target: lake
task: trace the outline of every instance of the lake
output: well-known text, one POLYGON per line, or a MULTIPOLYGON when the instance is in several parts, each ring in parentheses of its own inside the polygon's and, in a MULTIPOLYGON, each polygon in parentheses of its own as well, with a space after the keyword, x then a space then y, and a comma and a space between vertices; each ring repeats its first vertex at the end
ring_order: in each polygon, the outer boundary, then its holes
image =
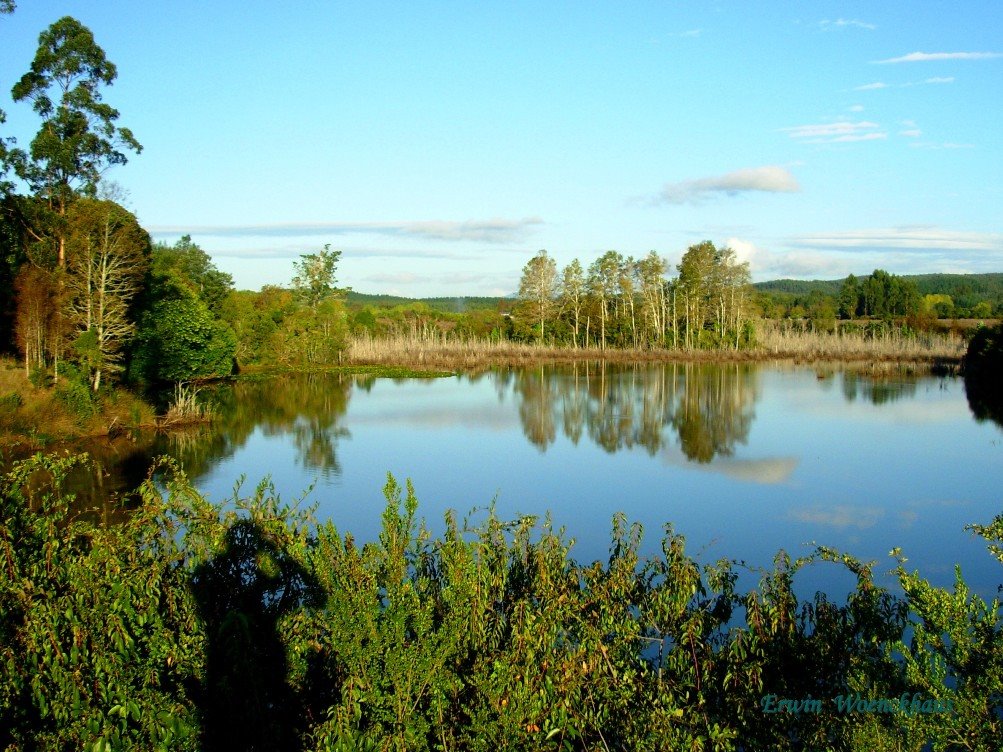
MULTIPOLYGON (((645 527, 645 552, 657 552, 664 523, 672 522, 698 560, 739 559, 756 566, 769 565, 779 548, 797 556, 812 551, 811 541, 879 562, 879 573, 891 569, 890 548, 901 547, 911 566, 939 585, 952 584, 954 566, 961 563, 966 581, 985 598, 995 595, 1003 570, 964 525, 988 522, 1003 509, 1003 430, 992 419, 975 419, 962 379, 893 371, 874 376, 843 368, 764 364, 584 364, 510 369, 435 379, 390 379, 328 374, 291 375, 243 380, 206 391, 221 418, 212 428, 89 445, 102 468, 91 491, 97 497, 138 484, 155 453, 177 456, 197 486, 214 501, 231 496, 234 482, 243 475, 247 494, 267 475, 284 498, 292 499, 312 487, 306 501, 318 504, 317 514, 363 542, 377 537, 387 472, 412 480, 428 527, 438 532, 447 508, 463 514, 494 503, 501 518, 549 513, 577 541, 572 552, 585 561, 606 557, 612 515, 619 510, 645 527)), ((851 581, 832 567, 821 566, 799 578, 799 592, 843 591, 851 581)), ((97 513, 115 516, 110 506, 101 504, 97 513)))

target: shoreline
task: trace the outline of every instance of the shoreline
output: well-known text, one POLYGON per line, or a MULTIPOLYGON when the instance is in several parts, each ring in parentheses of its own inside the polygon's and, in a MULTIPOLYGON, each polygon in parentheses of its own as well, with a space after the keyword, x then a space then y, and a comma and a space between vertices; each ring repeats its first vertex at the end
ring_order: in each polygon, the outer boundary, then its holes
MULTIPOLYGON (((376 357, 351 354, 353 342, 342 364, 311 367, 243 366, 231 376, 200 383, 207 385, 229 380, 267 378, 297 373, 332 373, 379 378, 443 378, 495 368, 571 365, 577 363, 633 364, 690 363, 706 365, 721 364, 757 364, 788 365, 829 369, 848 369, 875 374, 886 374, 897 371, 909 374, 960 376, 961 355, 875 352, 824 352, 770 351, 760 348, 745 350, 702 350, 565 348, 515 343, 409 342, 402 347, 386 349, 376 357)), ((147 414, 139 423, 128 422, 114 409, 106 426, 99 425, 97 415, 82 426, 50 397, 44 413, 49 420, 37 422, 29 433, 6 428, 0 432, 3 451, 16 453, 57 450, 60 446, 83 440, 114 438, 132 431, 173 431, 212 423, 213 416, 187 416, 182 419, 147 414)), ((126 392, 132 401, 141 399, 133 393, 126 392)))

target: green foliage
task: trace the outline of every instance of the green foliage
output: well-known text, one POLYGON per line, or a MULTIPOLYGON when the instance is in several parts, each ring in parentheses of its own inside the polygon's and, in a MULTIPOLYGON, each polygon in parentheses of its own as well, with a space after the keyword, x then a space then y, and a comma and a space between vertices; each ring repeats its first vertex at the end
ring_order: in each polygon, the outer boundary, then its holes
POLYGON ((0 483, 3 524, 0 528, 0 712, 0 746, 43 750, 80 749, 191 749, 198 718, 184 685, 199 664, 199 641, 186 591, 183 566, 171 532, 174 526, 150 486, 144 492, 147 505, 121 527, 96 528, 70 519, 61 479, 80 458, 56 459, 39 456, 18 465, 0 483), (50 482, 41 487, 31 481, 41 473, 50 482))
MULTIPOLYGON (((164 480, 142 484, 142 506, 116 527, 96 527, 70 519, 61 480, 77 460, 36 457, 0 478, 0 741, 0 746, 46 750, 77 749, 671 750, 802 749, 995 749, 1003 727, 1003 636, 998 599, 989 604, 968 592, 959 574, 954 590, 936 588, 898 563, 901 597, 876 586, 871 565, 824 547, 796 561, 781 552, 754 591, 738 592, 739 566, 727 561, 702 566, 687 554, 683 537, 666 525, 659 555, 641 558, 642 529, 614 516, 608 560, 584 565, 570 557, 572 543, 546 519, 499 520, 491 510, 478 525, 447 516, 443 535, 434 538, 418 519, 415 490, 388 477, 380 538, 361 546, 329 524, 316 524, 310 510, 282 503, 267 484, 218 506, 208 503, 169 465, 164 480), (795 578, 809 566, 840 566, 857 579, 844 605, 820 596, 802 603, 795 595, 795 578), (856 713, 838 709, 835 696, 896 699, 913 695, 952 704, 954 713, 856 713), (823 700, 818 713, 764 713, 764 697, 823 700)), ((1003 561, 1003 516, 974 529, 1003 561)))
POLYGON ((993 328, 979 327, 972 336, 963 363, 966 397, 973 413, 979 421, 989 419, 1003 427, 1003 393, 1000 389, 1000 376, 1003 371, 1003 323, 993 328))
POLYGON ((294 289, 297 295, 309 308, 314 309, 322 302, 335 294, 335 271, 342 251, 332 251, 327 243, 319 253, 301 255, 299 262, 294 262, 295 275, 292 280, 294 289))
POLYGON ((99 87, 111 85, 117 76, 116 69, 96 43, 91 32, 76 19, 66 16, 55 22, 39 35, 39 45, 30 69, 12 88, 14 101, 30 100, 36 113, 43 118, 42 126, 30 145, 31 163, 23 174, 35 187, 58 205, 64 207, 78 189, 88 195, 93 195, 101 174, 109 166, 127 162, 123 149, 139 152, 142 148, 128 129, 115 126, 120 113, 102 100, 99 87))
POLYGON ((964 361, 966 374, 991 377, 998 380, 1003 370, 1003 323, 992 328, 979 327, 970 340, 964 361))
POLYGON ((69 410, 75 417, 79 423, 84 423, 95 416, 98 411, 98 405, 86 374, 72 364, 67 363, 63 365, 62 376, 56 388, 56 396, 69 410))
POLYGON ((158 301, 141 319, 133 365, 133 374, 148 381, 178 381, 225 376, 232 372, 237 339, 227 323, 215 319, 203 301, 192 295, 158 301))
POLYGON ((160 242, 153 247, 152 258, 153 296, 157 298, 172 297, 185 297, 187 293, 199 298, 214 315, 219 316, 225 300, 233 287, 232 276, 217 269, 208 254, 191 240, 191 235, 183 235, 172 247, 160 242))

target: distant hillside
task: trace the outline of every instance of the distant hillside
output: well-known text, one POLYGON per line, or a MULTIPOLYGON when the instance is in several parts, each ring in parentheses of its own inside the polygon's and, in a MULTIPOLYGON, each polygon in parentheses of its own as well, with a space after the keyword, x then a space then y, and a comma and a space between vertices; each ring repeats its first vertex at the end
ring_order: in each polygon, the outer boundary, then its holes
POLYGON ((907 277, 915 282, 921 294, 945 294, 951 296, 956 306, 971 307, 982 301, 997 303, 1003 302, 1003 272, 967 275, 953 274, 937 274, 911 275, 907 277))
MULTIPOLYGON (((971 307, 983 300, 994 304, 1003 303, 1003 273, 984 273, 982 274, 942 274, 900 275, 905 279, 912 280, 916 285, 921 295, 936 294, 950 295, 955 305, 965 307, 971 307)), ((766 293, 782 293, 800 296, 805 296, 816 290, 828 295, 837 295, 844 280, 800 280, 782 279, 758 283, 752 286, 758 291, 766 293)))
POLYGON ((382 294, 368 294, 350 291, 347 296, 346 303, 352 307, 359 307, 368 305, 382 307, 407 306, 423 304, 436 311, 459 313, 475 310, 497 310, 500 302, 505 301, 510 304, 511 300, 505 298, 468 296, 450 297, 412 298, 382 294))
POLYGON ((759 292, 772 293, 786 293, 801 296, 805 296, 816 290, 828 295, 837 295, 844 280, 803 280, 781 279, 764 282, 754 283, 753 287, 759 292))

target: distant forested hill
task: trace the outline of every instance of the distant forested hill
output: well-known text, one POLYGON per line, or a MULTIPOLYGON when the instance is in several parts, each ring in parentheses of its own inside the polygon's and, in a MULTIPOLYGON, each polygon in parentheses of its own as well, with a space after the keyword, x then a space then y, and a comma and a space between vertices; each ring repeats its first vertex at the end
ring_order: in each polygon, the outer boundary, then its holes
POLYGON ((936 274, 914 275, 906 277, 916 283, 921 295, 936 294, 945 294, 950 296, 956 305, 970 307, 983 300, 994 303, 1003 303, 1003 272, 967 275, 955 274, 936 274))
POLYGON ((814 291, 818 291, 824 294, 833 296, 837 295, 844 280, 803 280, 781 279, 764 282, 754 283, 753 287, 759 292, 774 293, 786 293, 801 296, 805 296, 814 291))
POLYGON ((460 313, 476 310, 497 310, 500 302, 507 301, 511 304, 511 299, 495 297, 482 297, 470 296, 448 297, 412 298, 381 294, 368 294, 351 291, 347 294, 346 302, 350 307, 365 306, 391 307, 424 304, 433 310, 454 313, 460 313))
MULTIPOLYGON (((902 275, 902 279, 914 281, 921 295, 949 295, 957 306, 970 307, 983 300, 995 304, 1003 303, 1003 273, 984 273, 982 274, 940 274, 902 275)), ((801 296, 806 296, 815 290, 827 295, 838 295, 843 280, 800 280, 782 279, 753 284, 757 291, 767 293, 783 293, 801 296)))

